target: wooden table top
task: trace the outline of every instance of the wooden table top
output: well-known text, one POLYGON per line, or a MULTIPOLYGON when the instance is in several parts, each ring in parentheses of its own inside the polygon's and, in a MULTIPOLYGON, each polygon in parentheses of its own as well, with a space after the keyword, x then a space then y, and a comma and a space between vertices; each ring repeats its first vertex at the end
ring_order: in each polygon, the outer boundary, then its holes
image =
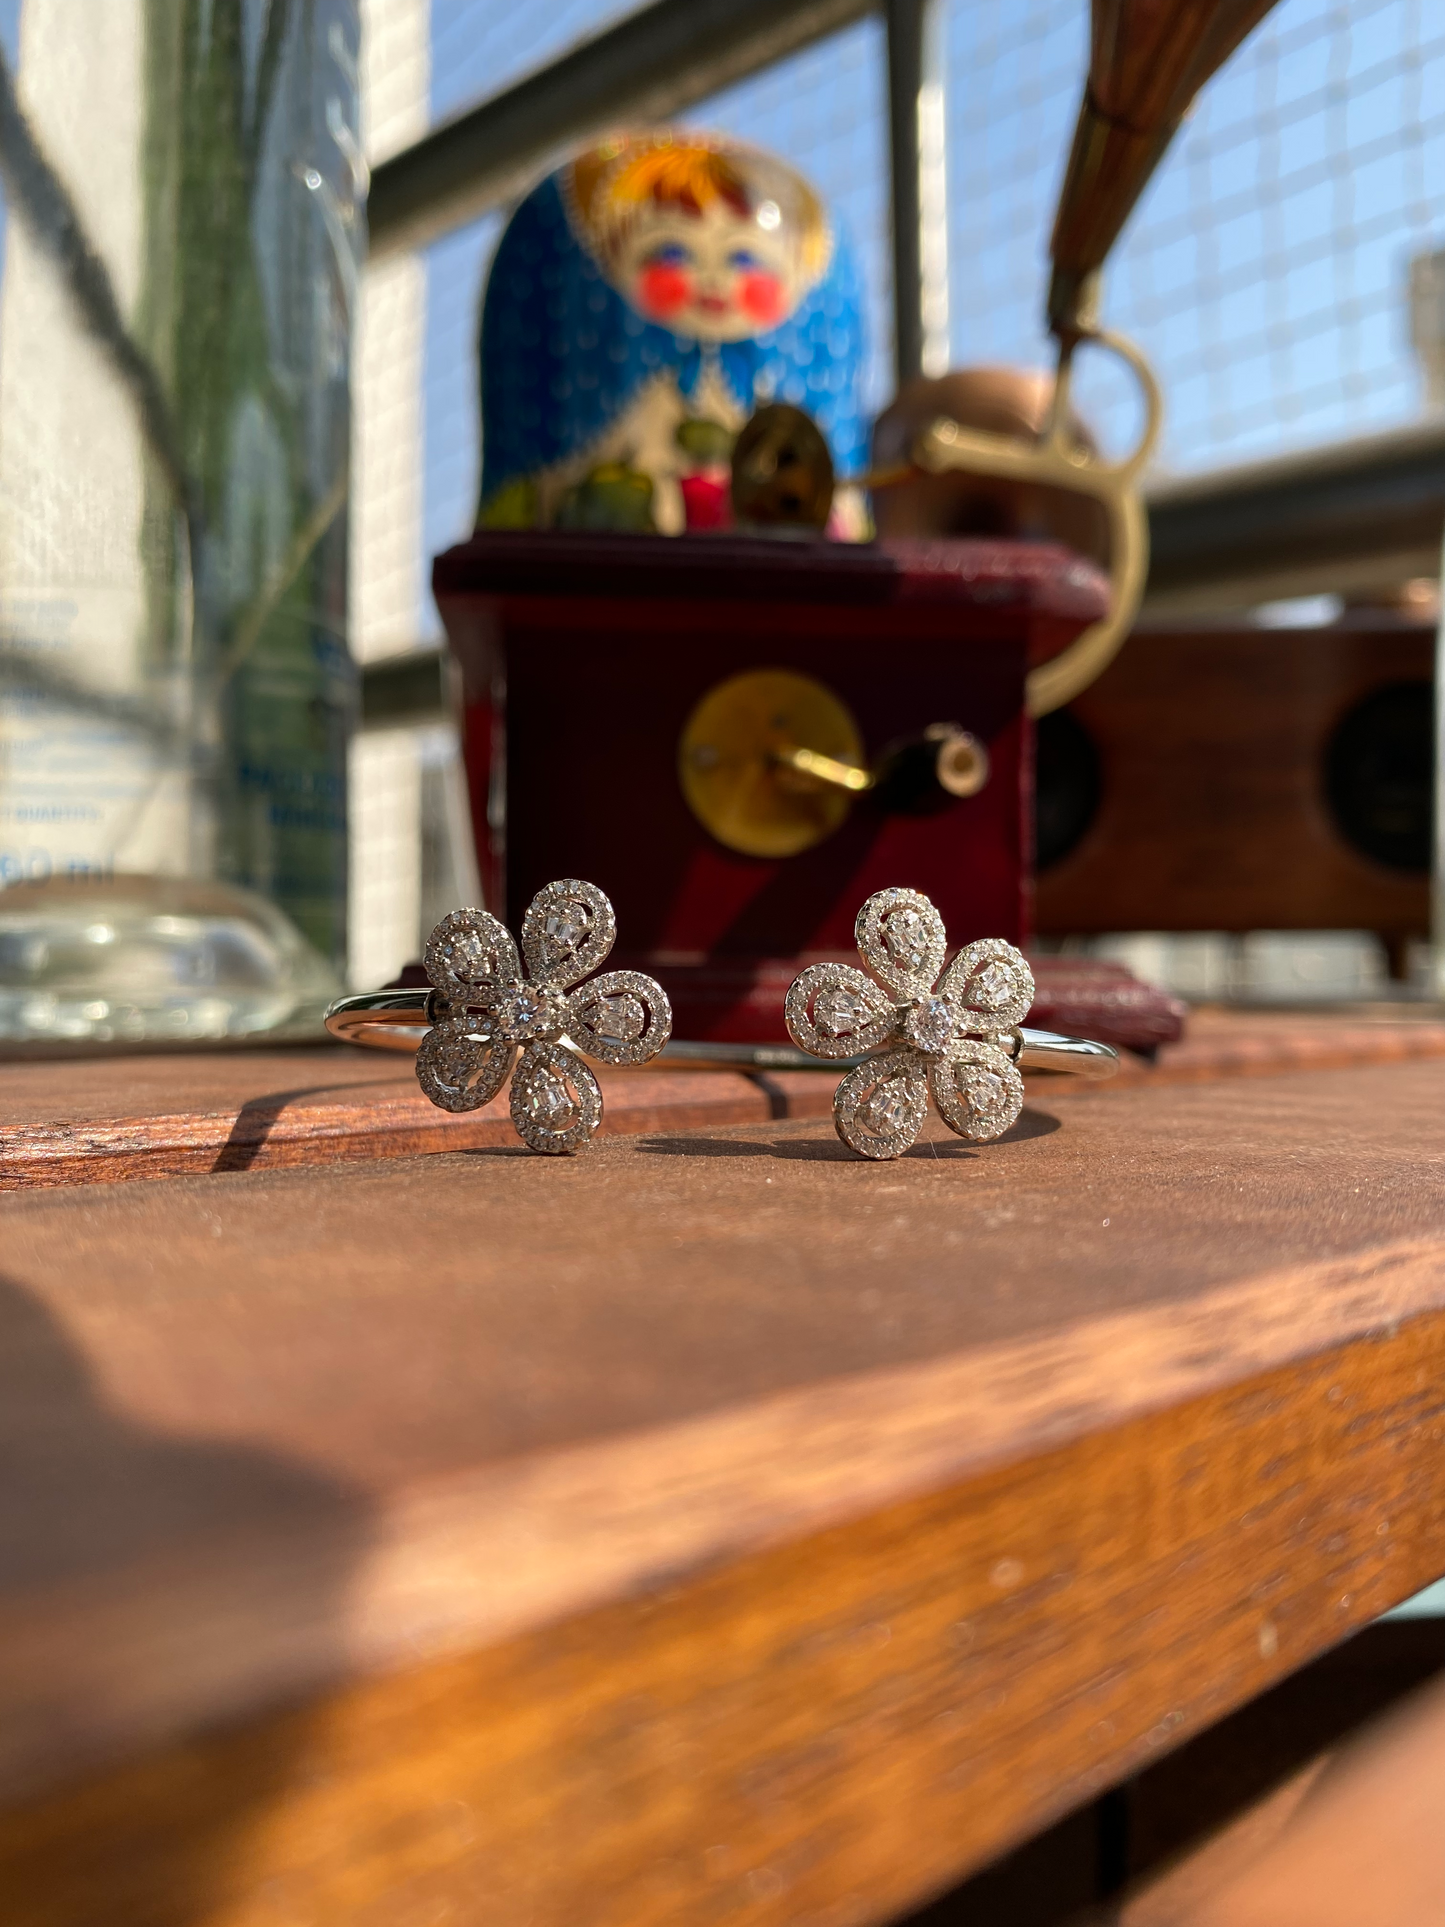
MULTIPOLYGON (((408 1056, 323 1045, 0 1063, 0 1191, 245 1170, 516 1144, 506 1093, 474 1114, 450 1115, 436 1109, 418 1089, 408 1056)), ((1445 1056, 1445 1011, 1423 1005, 1308 1014, 1206 1009, 1194 1012, 1184 1039, 1161 1048, 1151 1062, 1128 1053, 1108 1090, 1445 1056)), ((835 1078, 826 1072, 754 1074, 650 1068, 598 1074, 605 1096, 604 1131, 630 1133, 829 1115, 835 1078)), ((1070 1079, 1050 1082, 1068 1094, 1070 1079)))
MULTIPOLYGON (((0 1890, 22 1927, 337 1922, 855 1923, 888 1918, 1200 1727, 1444 1571, 1445 1060, 1377 1037, 1390 1062, 1289 1071, 1235 1030, 1233 1077, 1141 1072, 1126 1088, 1039 1084, 1009 1141, 966 1147, 939 1130, 897 1165, 853 1161, 819 1119, 787 1116, 790 1080, 742 1081, 700 1129, 662 1121, 555 1162, 505 1144, 267 1168, 264 1159, 148 1183, 55 1183, 0 1200, 0 1890)), ((278 1090, 279 1064, 129 1059, 132 1114, 221 1117, 278 1090)), ((8 1068, 6 1145, 58 1120, 83 1134, 117 1112, 116 1063, 8 1068)), ((396 1076, 388 1060, 335 1055, 318 1084, 355 1089, 396 1076)))

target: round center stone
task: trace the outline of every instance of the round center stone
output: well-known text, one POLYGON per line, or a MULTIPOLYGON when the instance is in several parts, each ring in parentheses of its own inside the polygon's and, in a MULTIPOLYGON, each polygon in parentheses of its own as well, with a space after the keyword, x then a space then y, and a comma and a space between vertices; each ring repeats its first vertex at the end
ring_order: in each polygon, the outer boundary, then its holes
POLYGON ((918 1001, 910 1011, 906 1025, 906 1032, 911 1042, 921 1051, 932 1054, 942 1053, 953 1039, 957 1028, 955 1013, 945 999, 933 996, 918 1001))
POLYGON ((842 986, 823 991, 816 999, 813 1008, 813 1020, 818 1031, 827 1037, 840 1038, 854 1033, 868 1021, 870 1013, 865 1002, 855 991, 842 986))
POLYGON ((926 953, 926 928, 924 919, 917 910, 906 908, 895 912, 887 918, 884 928, 884 938, 887 947, 897 962, 907 969, 916 970, 922 966, 926 953))
POLYGON ((1006 1005, 1017 993, 1017 980, 1011 968, 1002 962, 995 961, 990 963, 973 978, 972 988, 974 1001, 984 1008, 999 1009, 1006 1005))
POLYGON ((894 1077, 879 1085, 860 1108, 859 1117, 866 1127, 877 1132, 890 1135, 904 1129, 911 1120, 913 1108, 907 1080, 902 1077, 894 1077))
POLYGON ((498 1029, 503 1036, 512 1041, 526 1041, 542 1035, 555 1025, 555 1013, 552 1001, 546 993, 525 985, 513 985, 501 994, 495 1006, 498 1029))

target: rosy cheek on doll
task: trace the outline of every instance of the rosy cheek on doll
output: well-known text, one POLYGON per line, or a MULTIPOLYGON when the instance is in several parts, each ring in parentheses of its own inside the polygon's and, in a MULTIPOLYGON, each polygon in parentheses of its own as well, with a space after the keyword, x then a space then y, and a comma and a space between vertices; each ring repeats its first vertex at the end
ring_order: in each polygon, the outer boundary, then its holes
POLYGON ((639 304, 647 314, 665 320, 676 314, 689 303, 691 292, 691 277, 685 270, 667 263, 651 263, 642 269, 638 282, 639 304))
POLYGON ((782 283, 778 277, 765 271, 755 270, 744 273, 740 278, 737 297, 739 307, 755 321, 768 325, 781 319, 784 307, 782 283))

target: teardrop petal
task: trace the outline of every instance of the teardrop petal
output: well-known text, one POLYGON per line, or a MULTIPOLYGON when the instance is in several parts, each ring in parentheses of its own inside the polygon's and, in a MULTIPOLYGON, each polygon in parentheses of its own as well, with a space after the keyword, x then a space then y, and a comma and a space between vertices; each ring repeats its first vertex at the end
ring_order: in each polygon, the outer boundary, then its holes
POLYGON ((855 933, 860 955, 881 982, 902 998, 919 997, 931 989, 944 962, 946 937, 942 917, 923 893, 900 887, 877 892, 868 898, 858 912, 855 933))
POLYGON ((611 902, 598 887, 577 879, 563 879, 549 884, 537 893, 526 911, 522 927, 522 949, 532 982, 567 990, 600 967, 613 947, 617 930, 611 902))
POLYGON ((512 1081, 510 1100, 511 1119, 519 1134, 532 1150, 547 1154, 566 1154, 584 1147, 596 1130, 602 1115, 602 1096, 593 1074, 577 1055, 558 1045, 541 1044, 530 1047, 523 1055, 512 1081))
POLYGON ((657 1055, 671 1036, 672 1013, 667 995, 655 980, 641 973, 620 970, 592 979, 574 991, 568 1000, 563 1025, 566 1036, 580 1051, 606 1064, 618 1066, 644 1063, 657 1055))
POLYGON ((1004 939, 981 939, 964 947, 950 963, 939 985, 940 992, 955 1000, 963 1008, 970 1030, 986 1036, 1011 1030, 1023 1022, 1035 997, 1035 985, 1030 967, 1022 952, 1004 939))
POLYGON ((485 910, 465 907, 449 914, 434 928, 425 946, 424 965, 430 983, 451 1003, 459 1005, 482 1001, 500 984, 517 980, 522 972, 515 942, 500 920, 485 910))
POLYGON ((468 1112, 481 1108, 497 1095, 505 1083, 515 1057, 514 1046, 494 1035, 486 1015, 479 1023, 464 1016, 448 1019, 433 1026, 424 1038, 416 1056, 416 1076, 421 1087, 432 1103, 450 1112, 468 1112))
POLYGON ((917 1141, 927 1116, 928 1086, 921 1058, 912 1050, 900 1049, 869 1060, 851 1070, 839 1085, 834 1102, 835 1127, 842 1141, 862 1156, 883 1161, 901 1156, 917 1141))
POLYGON ((897 1011, 877 984, 850 965, 825 962, 808 967, 790 985, 785 1002, 785 1020, 789 1034, 798 1048, 823 1059, 847 1058, 879 1048, 896 1034, 900 1020, 897 1011))
POLYGON ((929 1085, 940 1116, 955 1134, 974 1141, 988 1141, 1003 1135, 1018 1120, 1024 1101, 1023 1079, 1005 1049, 979 1040, 962 1040, 946 1059, 930 1064, 929 1085))

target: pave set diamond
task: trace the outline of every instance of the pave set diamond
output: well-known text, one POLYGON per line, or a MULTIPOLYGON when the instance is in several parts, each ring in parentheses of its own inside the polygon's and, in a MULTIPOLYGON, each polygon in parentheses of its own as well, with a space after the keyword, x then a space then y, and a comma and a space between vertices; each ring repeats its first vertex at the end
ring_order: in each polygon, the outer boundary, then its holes
POLYGON ((939 913, 926 897, 908 889, 877 891, 861 908, 857 921, 858 952, 873 976, 839 963, 812 965, 792 983, 785 1004, 789 1032, 798 1047, 824 1059, 860 1058, 837 1088, 834 1119, 843 1141, 870 1158, 898 1157, 916 1141, 925 1123, 930 1095, 947 1127, 968 1139, 983 1140, 999 1136, 1015 1122, 1022 1104, 1022 1082, 1014 1059, 1017 1031, 1034 996, 1033 976, 1021 951, 999 938, 967 944, 945 969, 946 935, 939 913))
POLYGON ((661 986, 641 973, 622 971, 584 981, 604 961, 615 939, 615 919, 610 901, 591 884, 569 878, 548 886, 534 898, 523 919, 521 951, 501 921, 483 910, 460 910, 443 919, 428 941, 424 958, 438 1016, 417 1054, 417 1079, 433 1103, 452 1112, 475 1110, 494 1099, 511 1076, 510 1115, 520 1135, 534 1149, 550 1153, 573 1151, 588 1141, 602 1119, 602 1096, 580 1052, 611 1065, 641 1064, 657 1054, 671 1035, 671 1009, 661 986))
POLYGON ((977 1004, 987 1010, 1001 1009, 1016 996, 1018 985, 1014 971, 1004 962, 997 960, 989 963, 973 978, 971 987, 977 1004))
POLYGON ((646 1025, 646 1012, 640 1000, 631 994, 621 993, 598 998, 591 1007, 593 1013, 592 1028, 595 1035, 615 1045, 629 1045, 641 1037, 646 1025))
POLYGON ((585 905, 569 901, 548 910, 543 921, 544 936, 549 946, 560 956, 575 950, 587 932, 589 919, 585 905))
POLYGON ((548 1128, 555 1129, 565 1121, 570 1121, 575 1107, 573 1098, 558 1075, 545 1067, 538 1071, 524 1100, 531 1115, 548 1128))
POLYGON ((849 1037, 867 1021, 869 1012, 865 1003, 856 992, 845 987, 836 987, 825 991, 814 1001, 813 1020, 818 1029, 827 1037, 838 1039, 849 1037))
POLYGON ((900 1132, 909 1120, 913 1110, 912 1095, 906 1076, 896 1075, 879 1084, 859 1109, 859 1118, 870 1130, 883 1134, 900 1132))
POLYGON ((901 967, 910 972, 918 972, 927 958, 927 932, 924 918, 916 908, 907 907, 893 913, 885 922, 883 934, 888 951, 901 967))
POLYGON ((444 964, 447 974, 463 985, 474 986, 494 981, 498 973, 498 960, 494 948, 487 942, 483 933, 473 929, 462 929, 448 935, 438 946, 437 954, 444 964))

